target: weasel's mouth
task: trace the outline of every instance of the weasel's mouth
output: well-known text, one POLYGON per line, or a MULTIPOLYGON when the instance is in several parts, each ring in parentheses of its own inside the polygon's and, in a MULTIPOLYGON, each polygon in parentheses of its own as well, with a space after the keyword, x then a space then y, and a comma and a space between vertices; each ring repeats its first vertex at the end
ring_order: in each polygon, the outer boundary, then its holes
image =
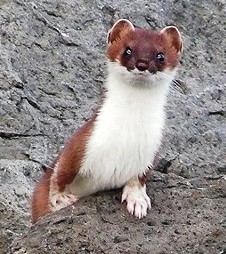
POLYGON ((134 75, 143 76, 146 74, 143 72, 138 72, 140 73, 137 73, 134 75))
POLYGON ((134 71, 133 73, 132 71, 134 78, 143 79, 149 78, 151 74, 149 71, 141 71, 143 72, 139 71, 134 71))
POLYGON ((146 71, 140 72, 141 71, 137 72, 139 71, 135 72, 132 72, 131 79, 133 84, 134 83, 140 85, 145 85, 146 87, 146 84, 152 83, 153 76, 150 72, 146 71))

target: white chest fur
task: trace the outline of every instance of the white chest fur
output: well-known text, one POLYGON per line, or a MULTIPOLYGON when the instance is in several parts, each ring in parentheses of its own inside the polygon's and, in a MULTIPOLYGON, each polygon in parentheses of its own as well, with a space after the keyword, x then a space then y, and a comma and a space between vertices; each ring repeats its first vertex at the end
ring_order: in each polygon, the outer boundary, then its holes
POLYGON ((98 115, 94 125, 94 129, 86 148, 86 152, 80 172, 80 174, 89 178, 93 179, 94 189, 99 190, 120 187, 126 183, 130 179, 135 176, 141 175, 152 165, 154 157, 160 145, 165 116, 164 109, 168 88, 170 83, 165 81, 150 87, 136 87, 123 83, 122 80, 110 75, 107 84, 108 89, 104 103, 98 115))

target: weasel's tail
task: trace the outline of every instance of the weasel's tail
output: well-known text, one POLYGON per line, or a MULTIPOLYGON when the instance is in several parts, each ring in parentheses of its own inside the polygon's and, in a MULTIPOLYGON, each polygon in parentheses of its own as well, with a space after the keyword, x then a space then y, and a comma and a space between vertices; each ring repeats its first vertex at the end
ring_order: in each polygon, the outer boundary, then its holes
POLYGON ((52 167, 48 167, 47 170, 39 182, 36 186, 33 193, 32 200, 31 208, 32 220, 32 224, 36 223, 40 218, 47 214, 51 212, 51 208, 49 202, 49 197, 50 179, 53 172, 53 171, 52 167))

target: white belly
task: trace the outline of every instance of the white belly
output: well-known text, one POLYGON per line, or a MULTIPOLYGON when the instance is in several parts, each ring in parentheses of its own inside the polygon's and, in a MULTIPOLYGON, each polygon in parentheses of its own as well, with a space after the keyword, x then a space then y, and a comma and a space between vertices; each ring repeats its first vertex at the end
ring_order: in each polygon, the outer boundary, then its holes
POLYGON ((91 181, 92 188, 97 191, 105 189, 117 188, 122 186, 130 179, 135 176, 142 176, 153 162, 155 155, 159 148, 161 142, 161 138, 164 122, 164 106, 161 99, 160 101, 155 92, 139 90, 136 94, 132 94, 122 99, 117 97, 113 98, 107 98, 100 112, 94 125, 94 129, 87 145, 85 155, 80 172, 80 175, 85 177, 91 181))
POLYGON ((132 82, 134 76, 123 67, 116 63, 109 63, 109 76, 106 84, 107 90, 103 105, 94 124, 94 128, 91 136, 86 146, 86 149, 79 175, 73 182, 70 187, 70 191, 76 195, 81 196, 87 195, 100 190, 122 187, 127 181, 136 176, 143 175, 146 171, 152 165, 155 155, 159 148, 165 119, 164 108, 171 80, 172 80, 176 72, 168 70, 164 73, 160 72, 156 75, 150 74, 148 84, 142 85, 132 82))

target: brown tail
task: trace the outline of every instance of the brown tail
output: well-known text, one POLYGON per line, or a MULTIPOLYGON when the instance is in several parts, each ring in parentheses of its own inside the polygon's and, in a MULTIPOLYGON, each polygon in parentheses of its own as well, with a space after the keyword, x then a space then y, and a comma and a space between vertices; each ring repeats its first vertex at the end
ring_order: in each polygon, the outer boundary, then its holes
POLYGON ((39 182, 36 186, 33 193, 32 200, 32 208, 31 206, 32 212, 31 210, 32 216, 32 224, 36 223, 40 218, 47 214, 51 212, 49 201, 49 196, 50 180, 53 170, 50 166, 47 170, 39 182))

